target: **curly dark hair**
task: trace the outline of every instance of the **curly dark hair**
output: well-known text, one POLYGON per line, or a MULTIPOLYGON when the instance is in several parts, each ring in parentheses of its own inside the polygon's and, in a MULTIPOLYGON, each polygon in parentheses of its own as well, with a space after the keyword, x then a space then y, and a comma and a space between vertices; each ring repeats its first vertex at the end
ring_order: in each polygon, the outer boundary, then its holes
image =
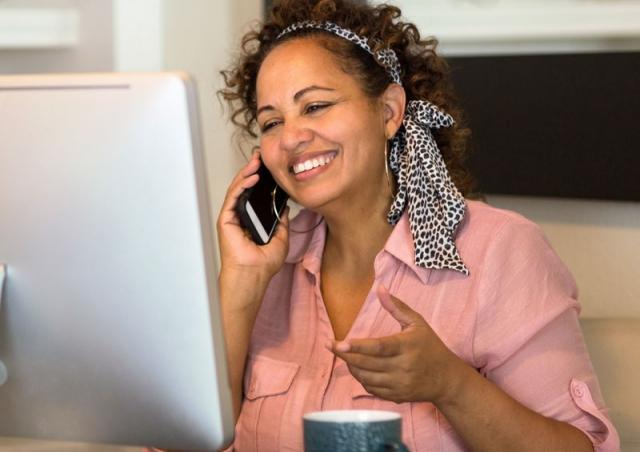
POLYGON ((279 0, 271 9, 269 18, 255 30, 248 33, 242 39, 241 53, 233 66, 221 72, 227 87, 218 92, 231 106, 231 121, 241 129, 245 136, 256 138, 256 81, 260 67, 266 56, 275 46, 292 39, 313 37, 325 48, 335 55, 342 69, 356 78, 365 94, 372 98, 382 94, 391 81, 385 69, 377 63, 373 57, 354 43, 325 31, 316 29, 305 29, 289 33, 280 39, 276 39, 280 32, 293 23, 309 20, 320 22, 328 21, 350 30, 367 39, 374 52, 382 48, 390 48, 395 51, 403 69, 402 82, 408 100, 428 100, 450 114, 456 121, 455 126, 432 131, 453 181, 464 196, 468 195, 473 187, 473 180, 465 164, 470 130, 464 126, 462 112, 458 105, 449 76, 449 67, 445 60, 436 54, 437 40, 432 37, 422 39, 415 24, 400 21, 401 9, 385 4, 376 5, 358 4, 348 0, 279 0))

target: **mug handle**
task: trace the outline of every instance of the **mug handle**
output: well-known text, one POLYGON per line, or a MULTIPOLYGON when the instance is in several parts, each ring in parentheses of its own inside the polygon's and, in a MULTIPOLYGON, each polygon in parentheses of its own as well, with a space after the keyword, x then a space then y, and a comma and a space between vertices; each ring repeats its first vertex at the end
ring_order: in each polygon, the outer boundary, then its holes
POLYGON ((409 452, 409 449, 401 442, 394 442, 392 443, 386 443, 381 446, 378 452, 409 452))

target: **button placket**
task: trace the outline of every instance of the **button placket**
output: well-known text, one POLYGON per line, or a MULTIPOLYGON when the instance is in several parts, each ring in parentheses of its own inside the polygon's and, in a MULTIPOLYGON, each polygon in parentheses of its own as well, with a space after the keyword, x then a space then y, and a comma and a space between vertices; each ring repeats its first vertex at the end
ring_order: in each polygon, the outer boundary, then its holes
POLYGON ((318 333, 319 336, 317 340, 312 342, 316 345, 311 353, 316 356, 315 363, 316 369, 321 369, 319 376, 312 379, 323 389, 318 394, 317 409, 323 409, 328 393, 331 381, 332 371, 336 358, 334 354, 325 348, 324 344, 326 340, 331 340, 335 339, 328 313, 324 304, 320 287, 320 275, 317 271, 313 273, 313 290, 315 306, 320 325, 318 333))

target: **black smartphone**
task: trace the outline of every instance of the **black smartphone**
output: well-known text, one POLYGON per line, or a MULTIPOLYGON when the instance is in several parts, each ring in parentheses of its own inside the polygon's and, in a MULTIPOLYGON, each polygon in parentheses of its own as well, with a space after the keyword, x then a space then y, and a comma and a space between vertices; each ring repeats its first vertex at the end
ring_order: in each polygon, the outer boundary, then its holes
POLYGON ((239 198, 236 207, 236 211, 239 217, 242 227, 249 232, 254 242, 260 245, 264 245, 268 243, 273 235, 289 198, 288 194, 277 184, 262 161, 258 170, 259 180, 254 186, 244 191, 239 198))

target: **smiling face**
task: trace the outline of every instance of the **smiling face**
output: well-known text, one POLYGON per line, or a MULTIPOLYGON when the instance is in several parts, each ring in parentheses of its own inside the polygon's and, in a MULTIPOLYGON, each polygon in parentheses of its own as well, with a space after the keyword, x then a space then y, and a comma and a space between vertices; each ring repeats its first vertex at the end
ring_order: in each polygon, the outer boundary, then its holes
POLYGON ((389 112, 383 99, 371 99, 364 94, 356 79, 342 71, 333 54, 312 38, 301 38, 282 43, 269 53, 261 66, 257 80, 257 121, 262 132, 260 142, 262 159, 280 185, 301 205, 324 214, 350 206, 384 202, 387 206, 390 199, 390 190, 385 180, 384 149, 386 139, 396 131, 388 125, 389 112))

